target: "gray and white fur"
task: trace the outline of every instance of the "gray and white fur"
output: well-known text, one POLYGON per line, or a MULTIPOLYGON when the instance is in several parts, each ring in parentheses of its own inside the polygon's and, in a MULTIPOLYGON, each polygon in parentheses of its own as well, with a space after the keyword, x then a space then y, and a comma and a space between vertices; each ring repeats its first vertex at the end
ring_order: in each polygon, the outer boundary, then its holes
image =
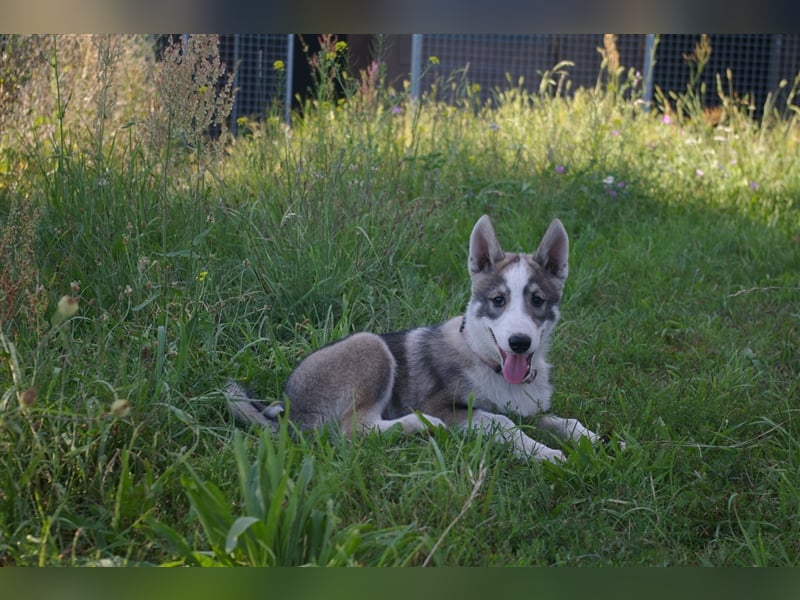
MULTIPOLYGON (((568 270, 569 236, 558 218, 551 222, 534 254, 503 252, 488 216, 483 215, 476 223, 470 237, 468 267, 471 279, 471 294, 466 313, 438 325, 385 334, 357 333, 315 351, 298 364, 286 382, 285 396, 291 421, 303 430, 334 424, 348 434, 372 430, 384 431, 397 426, 408 433, 434 426, 474 427, 512 445, 516 453, 539 460, 562 461, 563 453, 527 436, 507 415, 539 416, 538 425, 570 441, 585 436, 595 443, 600 437, 577 421, 549 414, 552 392, 549 363, 545 360, 550 338, 560 314, 559 306, 568 270)), ((231 409, 239 421, 273 425, 284 408, 284 403, 269 404, 252 398, 240 385, 231 382, 226 391, 231 409)))

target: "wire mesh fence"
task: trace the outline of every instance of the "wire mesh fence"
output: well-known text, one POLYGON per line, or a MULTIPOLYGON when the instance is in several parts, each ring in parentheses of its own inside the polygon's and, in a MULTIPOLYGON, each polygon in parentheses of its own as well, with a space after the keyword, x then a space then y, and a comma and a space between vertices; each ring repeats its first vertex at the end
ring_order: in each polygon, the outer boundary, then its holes
MULTIPOLYGON (((604 48, 603 35, 559 35, 551 34, 529 35, 466 35, 423 35, 423 57, 435 57, 437 64, 435 68, 428 68, 422 86, 422 90, 447 78, 452 79, 452 73, 461 74, 473 84, 477 84, 484 99, 489 98, 493 90, 521 83, 523 88, 533 91, 539 88, 544 73, 562 61, 574 63, 568 67, 571 88, 595 86, 600 74, 601 56, 599 50, 604 48)), ((621 35, 616 38, 616 47, 620 57, 620 63, 641 71, 644 57, 644 35, 621 35)))
MULTIPOLYGON (((791 81, 800 69, 800 36, 789 36, 777 34, 719 34, 708 36, 708 57, 695 85, 704 106, 713 107, 720 104, 718 85, 724 94, 735 97, 752 105, 756 116, 760 116, 767 94, 778 90, 781 78, 791 81)), ((696 53, 703 52, 700 35, 673 34, 661 36, 653 74, 654 83, 664 90, 685 91, 692 76, 698 69, 696 53)))
POLYGON ((291 64, 292 50, 291 37, 286 35, 260 34, 221 34, 219 44, 221 60, 231 67, 235 74, 234 83, 237 92, 231 116, 231 130, 236 133, 238 118, 244 116, 263 115, 271 104, 283 102, 287 83, 285 76, 287 63, 291 64), (282 61, 284 65, 283 71, 275 68, 276 61, 282 61))
MULTIPOLYGON (((399 40, 386 55, 378 58, 386 62, 388 74, 396 80, 420 75, 415 87, 424 94, 437 84, 440 99, 447 100, 447 91, 467 81, 483 101, 489 99, 496 90, 519 85, 533 92, 538 89, 544 73, 562 61, 570 61, 567 93, 579 87, 595 86, 603 75, 601 71, 602 51, 608 51, 603 34, 542 34, 520 35, 476 34, 426 34, 418 37, 417 53, 411 53, 411 44, 402 40, 411 36, 392 36, 399 40)), ((711 51, 695 85, 704 105, 712 107, 721 102, 717 93, 718 73, 725 93, 747 101, 752 105, 754 116, 758 117, 768 94, 778 92, 782 79, 791 83, 800 71, 800 34, 711 34, 706 38, 711 51)), ((291 36, 270 34, 235 34, 221 36, 222 56, 238 66, 236 85, 240 91, 232 118, 262 114, 272 102, 290 102, 295 93, 306 93, 306 89, 292 90, 292 69, 283 75, 272 67, 277 59, 291 65, 294 50, 290 44, 291 36)), ((622 34, 614 37, 614 48, 618 64, 642 75, 644 88, 661 90, 666 98, 669 91, 684 92, 697 70, 697 61, 692 57, 702 40, 701 35, 673 34, 648 37, 642 34, 622 34), (652 70, 646 70, 649 47, 654 47, 652 70)), ((308 68, 307 61, 296 60, 294 78, 298 80, 298 69, 308 68)))

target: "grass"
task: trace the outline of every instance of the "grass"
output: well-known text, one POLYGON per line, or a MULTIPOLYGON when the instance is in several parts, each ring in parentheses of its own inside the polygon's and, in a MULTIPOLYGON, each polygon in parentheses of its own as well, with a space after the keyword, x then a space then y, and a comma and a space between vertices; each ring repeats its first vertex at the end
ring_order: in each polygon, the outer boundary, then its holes
POLYGON ((482 107, 466 88, 455 105, 426 100, 417 105, 378 83, 373 95, 353 93, 340 103, 322 95, 309 103, 289 131, 275 118, 249 124, 218 163, 177 143, 170 148, 175 163, 165 167, 165 148, 148 149, 143 121, 104 124, 103 140, 57 111, 52 136, 27 142, 23 134, 3 134, 0 211, 7 226, 1 273, 29 273, 22 289, 4 280, 3 338, 0 374, 0 565, 166 564, 555 565, 797 565, 800 561, 800 429, 797 400, 800 395, 800 219, 797 121, 788 114, 755 125, 732 107, 723 125, 711 127, 697 114, 664 119, 667 107, 646 114, 632 99, 600 89, 577 92, 572 98, 510 89, 482 107), (218 391, 227 377, 241 380, 265 398, 277 398, 293 365, 310 350, 359 329, 387 331, 440 321, 463 310, 467 300, 466 246, 471 225, 484 212, 491 214, 502 243, 510 250, 532 250, 552 217, 561 217, 571 237, 571 266, 553 349, 556 412, 627 441, 627 450, 571 446, 563 466, 527 462, 483 438, 446 431, 427 436, 371 435, 349 443, 332 432, 303 436, 236 429, 218 391), (58 318, 57 305, 63 294, 78 298, 78 314, 58 318))

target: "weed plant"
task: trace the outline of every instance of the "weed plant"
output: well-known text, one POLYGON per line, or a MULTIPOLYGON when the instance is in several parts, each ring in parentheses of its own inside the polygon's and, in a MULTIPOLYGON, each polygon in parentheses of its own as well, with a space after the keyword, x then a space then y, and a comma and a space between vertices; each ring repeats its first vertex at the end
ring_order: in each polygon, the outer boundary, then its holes
POLYGON ((386 83, 379 60, 359 75, 346 72, 346 44, 326 37, 317 61, 317 92, 285 126, 280 105, 239 127, 239 137, 209 139, 204 132, 223 123, 232 90, 212 84, 221 71, 213 37, 194 36, 157 63, 146 37, 4 37, 28 63, 20 70, 4 61, 4 118, 0 139, 0 565, 188 564, 201 565, 796 565, 800 562, 800 354, 800 179, 795 79, 769 100, 760 123, 720 80, 723 108, 712 123, 690 92, 662 93, 649 111, 642 105, 637 77, 620 66, 611 36, 605 41, 596 88, 571 90, 568 63, 544 72, 534 91, 522 80, 484 100, 462 75, 436 74, 437 60, 427 63, 439 83, 418 101, 386 83), (461 312, 468 301, 467 240, 473 222, 489 213, 507 250, 532 250, 553 216, 563 220, 571 238, 570 274, 553 347, 554 409, 612 437, 609 447, 570 446, 564 465, 525 461, 481 436, 449 431, 407 437, 391 432, 347 441, 331 430, 301 436, 286 424, 276 433, 236 428, 219 391, 227 378, 240 379, 265 399, 277 399, 293 365, 310 350, 357 330, 389 331, 438 322, 461 312), (154 87, 170 70, 171 91, 154 87))

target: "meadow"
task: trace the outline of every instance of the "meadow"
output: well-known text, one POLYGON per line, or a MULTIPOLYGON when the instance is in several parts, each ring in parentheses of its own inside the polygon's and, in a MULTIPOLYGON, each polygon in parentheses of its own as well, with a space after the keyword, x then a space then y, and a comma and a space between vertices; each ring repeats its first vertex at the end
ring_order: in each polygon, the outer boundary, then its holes
POLYGON ((276 104, 261 118, 240 122, 238 137, 207 135, 224 123, 233 90, 219 85, 213 38, 196 35, 180 60, 171 54, 156 64, 138 37, 7 39, 29 61, 26 78, 4 76, 0 160, 0 565, 521 565, 750 565, 800 565, 800 132, 794 100, 799 80, 784 82, 754 119, 752 101, 733 95, 721 73, 714 119, 697 102, 697 88, 666 92, 646 111, 636 75, 598 60, 598 84, 594 89, 569 90, 569 64, 554 65, 534 92, 516 84, 485 99, 464 77, 444 73, 419 102, 374 71, 348 74, 339 58, 348 50, 331 39, 317 58, 316 89, 287 127, 276 104), (611 437, 609 446, 571 445, 563 465, 521 460, 506 447, 463 432, 367 435, 350 442, 331 430, 300 436, 285 422, 278 434, 235 426, 220 390, 231 377, 268 399, 278 399, 291 367, 310 350, 357 330, 389 331, 442 321, 463 311, 468 299, 467 244, 470 228, 481 214, 490 214, 506 250, 533 251, 551 218, 560 217, 570 236, 570 273, 552 350, 555 410, 611 437))

